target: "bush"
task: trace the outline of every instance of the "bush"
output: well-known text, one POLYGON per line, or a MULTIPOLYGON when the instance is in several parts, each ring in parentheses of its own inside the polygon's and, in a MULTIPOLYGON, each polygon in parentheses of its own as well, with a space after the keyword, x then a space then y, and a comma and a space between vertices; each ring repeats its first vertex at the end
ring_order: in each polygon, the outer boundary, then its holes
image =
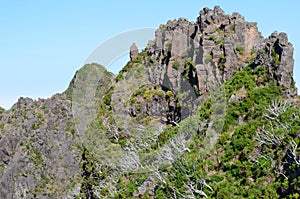
POLYGON ((271 53, 272 55, 272 60, 275 65, 275 66, 279 66, 281 62, 280 61, 279 55, 276 53, 274 49, 273 48, 271 53))
POLYGON ((224 40, 222 39, 220 39, 216 41, 215 44, 217 45, 222 44, 223 47, 224 45, 224 40))
POLYGON ((245 51, 244 52, 244 47, 242 46, 237 46, 236 49, 238 51, 240 55, 244 55, 245 51))
POLYGON ((235 31, 235 24, 232 24, 231 26, 231 30, 234 31, 235 31))
POLYGON ((210 41, 211 40, 215 41, 216 40, 216 36, 215 35, 211 35, 210 37, 210 41))
POLYGON ((176 70, 178 70, 180 66, 180 63, 177 61, 176 61, 172 64, 172 68, 176 70))
POLYGON ((207 64, 212 61, 212 57, 213 58, 211 54, 208 54, 205 58, 205 63, 207 64))
POLYGON ((160 89, 156 91, 156 95, 160 97, 161 97, 166 93, 162 90, 160 89))

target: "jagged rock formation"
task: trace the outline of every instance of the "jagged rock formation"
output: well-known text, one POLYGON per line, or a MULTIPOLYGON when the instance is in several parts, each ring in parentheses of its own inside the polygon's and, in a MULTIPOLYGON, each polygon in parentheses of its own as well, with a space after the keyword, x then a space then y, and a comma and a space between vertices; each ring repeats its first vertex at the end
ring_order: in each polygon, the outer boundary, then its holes
MULTIPOLYGON (((167 172, 174 171, 174 176, 178 170, 172 170, 158 171, 142 180, 130 175, 121 177, 115 174, 115 170, 139 163, 134 154, 153 150, 157 154, 170 137, 173 144, 182 153, 188 155, 192 151, 190 158, 207 157, 211 162, 202 165, 214 164, 212 173, 206 172, 211 178, 210 183, 218 186, 228 178, 232 184, 238 179, 240 171, 248 178, 238 185, 247 184, 247 189, 253 185, 261 187, 259 180, 261 169, 249 166, 248 156, 253 155, 255 143, 244 144, 257 139, 254 132, 259 127, 256 123, 268 127, 269 123, 262 115, 264 109, 272 111, 270 99, 284 97, 292 106, 288 107, 283 103, 273 103, 274 111, 283 112, 293 107, 287 114, 293 122, 286 125, 282 131, 293 129, 291 139, 300 140, 297 127, 299 115, 295 110, 299 103, 293 79, 293 48, 285 33, 274 33, 268 38, 264 39, 259 32, 256 23, 247 22, 238 12, 228 16, 217 5, 214 9, 204 8, 195 22, 190 22, 183 18, 167 22, 156 31, 155 39, 149 43, 146 49, 140 53, 134 43, 130 48, 130 61, 116 77, 99 65, 90 64, 77 71, 65 94, 58 94, 49 99, 36 101, 22 98, 8 111, 0 109, 0 198, 73 198, 77 196, 81 198, 94 198, 98 195, 126 197, 126 188, 117 185, 124 183, 124 187, 139 184, 130 196, 141 197, 146 194, 153 198, 156 193, 163 198, 163 191, 175 194, 185 189, 196 195, 188 195, 195 197, 205 196, 205 192, 195 189, 208 184, 202 178, 197 180, 203 184, 192 181, 201 175, 188 174, 193 180, 180 178, 180 189, 175 193, 173 188, 179 184, 169 183, 172 187, 164 187, 164 178, 169 175, 169 181, 177 181, 167 172), (93 150, 99 150, 101 143, 94 143, 98 140, 105 140, 106 136, 112 144, 109 153, 126 148, 131 150, 130 161, 115 167, 101 164, 99 159, 93 159, 93 150), (185 139, 193 139, 192 136, 183 137, 177 142, 172 137, 177 134, 182 120, 194 115, 200 118, 192 135, 197 134, 191 149, 184 146, 185 139), (214 111, 227 118, 210 118, 214 111), (228 105, 228 111, 219 108, 225 100, 228 105), (224 89, 216 95, 211 94, 225 84, 224 89), (246 173, 246 166, 251 169, 251 174, 246 173), (208 150, 200 154, 196 154, 202 150, 208 150), (125 184, 134 179, 131 185, 125 184), (208 155, 210 149, 215 151, 208 155), (118 188, 121 194, 115 192, 118 188), (214 176, 221 175, 222 179, 214 176), (255 100, 257 96, 263 98, 255 100), (230 169, 230 174, 225 174, 230 169)), ((287 141, 277 150, 278 146, 271 148, 276 155, 283 151, 290 153, 281 156, 281 160, 300 161, 287 145, 287 141)), ((185 167, 181 172, 189 172, 189 168, 207 170, 197 163, 187 166, 188 161, 176 162, 181 167, 185 167)), ((282 166, 280 172, 297 174, 297 169, 282 166)), ((286 196, 290 190, 298 190, 290 187, 288 191, 283 188, 277 192, 286 196)), ((266 176, 267 180, 260 179, 265 184, 274 180, 274 176, 266 176)), ((215 191, 210 187, 209 191, 217 197, 224 192, 215 191)), ((150 156, 155 162, 160 158, 150 156)), ((267 153, 261 148, 257 148, 262 153, 267 153)), ((247 197, 249 193, 244 193, 243 197, 247 197)))
POLYGON ((269 38, 265 39, 264 43, 261 44, 258 48, 258 54, 255 61, 255 65, 262 65, 267 68, 270 74, 278 83, 278 84, 284 88, 284 94, 289 97, 293 97, 297 95, 297 88, 295 88, 295 84, 293 78, 294 63, 293 54, 294 49, 292 44, 288 40, 286 33, 273 32, 269 38))
MULTIPOLYGON (((145 66, 147 71, 148 81, 142 80, 148 89, 151 87, 155 90, 171 91, 174 98, 170 101, 165 101, 154 95, 153 100, 147 101, 140 99, 142 107, 137 111, 135 107, 129 108, 135 117, 138 111, 144 116, 157 116, 163 113, 154 110, 162 110, 157 103, 169 105, 162 118, 162 120, 168 123, 172 122, 172 119, 177 122, 192 114, 197 108, 199 104, 207 98, 209 93, 213 92, 236 73, 250 64, 255 68, 260 65, 268 69, 270 74, 283 89, 284 96, 292 97, 297 95, 297 90, 294 86, 293 75, 294 60, 293 59, 293 46, 289 43, 285 33, 273 33, 269 38, 264 39, 258 29, 256 23, 245 21, 244 17, 237 13, 230 15, 225 14, 217 5, 213 10, 206 8, 200 11, 200 15, 195 22, 190 22, 183 18, 177 20, 169 21, 165 24, 160 26, 155 35, 155 39, 149 43, 141 58, 142 62, 145 66), (183 104, 195 104, 193 108, 188 108, 183 104), (180 95, 184 95, 186 97, 180 100, 180 95), (182 103, 179 108, 177 103, 182 103)), ((132 56, 133 47, 130 48, 130 56, 132 56)))
POLYGON ((177 87, 181 75, 184 70, 184 63, 187 58, 191 58, 196 70, 193 73, 194 82, 196 82, 201 94, 211 91, 216 85, 220 85, 233 76, 234 73, 244 67, 244 61, 251 56, 251 50, 256 49, 259 45, 263 43, 263 39, 261 35, 258 31, 255 23, 246 22, 242 16, 237 13, 230 15, 226 15, 219 7, 215 7, 213 11, 205 7, 200 13, 197 22, 193 23, 181 18, 178 20, 168 21, 167 25, 161 25, 156 32, 156 38, 147 50, 153 61, 156 61, 163 66, 157 72, 157 69, 150 69, 153 75, 150 76, 152 81, 162 84, 165 77, 169 78, 172 85, 177 87), (174 62, 179 62, 180 66, 178 72, 173 69, 174 62))
POLYGON ((225 14, 217 5, 213 10, 206 8, 200 11, 200 15, 195 23, 189 22, 185 19, 181 18, 177 20, 170 21, 166 24, 161 26, 156 32, 156 37, 154 41, 150 43, 146 51, 151 57, 152 63, 158 63, 159 67, 150 67, 150 81, 162 85, 166 82, 170 82, 170 90, 179 86, 184 73, 189 73, 193 80, 190 80, 194 87, 198 88, 200 95, 213 90, 217 86, 225 82, 254 59, 258 55, 257 53, 264 45, 267 58, 262 62, 255 62, 269 68, 280 86, 281 85, 289 89, 293 81, 293 50, 292 46, 287 39, 286 34, 282 33, 279 34, 273 33, 271 37, 265 41, 258 30, 256 23, 249 22, 245 21, 244 17, 237 13, 230 15, 225 14), (272 52, 276 52, 279 57, 280 67, 277 68, 273 63, 272 52), (188 57, 195 67, 192 71, 186 71, 185 63, 188 57))
POLYGON ((70 101, 66 100, 65 95, 56 95, 49 99, 34 101, 28 98, 22 98, 8 111, 3 112, 0 117, 1 118, 0 141, 0 164, 1 168, 0 179, 0 198, 54 198, 65 197, 73 194, 72 191, 78 192, 77 180, 80 176, 80 170, 79 163, 80 153, 74 144, 77 139, 73 123, 71 111, 70 101))

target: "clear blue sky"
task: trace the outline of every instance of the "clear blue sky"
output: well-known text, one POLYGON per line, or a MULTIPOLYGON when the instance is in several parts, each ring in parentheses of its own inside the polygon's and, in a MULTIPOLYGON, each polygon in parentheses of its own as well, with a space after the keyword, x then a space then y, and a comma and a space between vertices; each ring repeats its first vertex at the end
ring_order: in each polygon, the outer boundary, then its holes
MULTIPOLYGON (((120 33, 138 28, 149 27, 155 28, 171 19, 182 17, 194 21, 203 7, 212 7, 219 4, 225 12, 230 14, 235 11, 239 12, 249 21, 257 21, 260 32, 266 37, 275 30, 287 32, 290 40, 294 45, 295 51, 295 78, 299 88, 300 78, 300 50, 299 1, 294 0, 278 1, 265 0, 239 1, 195 0, 176 1, 166 0, 139 1, 135 0, 123 1, 112 0, 108 1, 90 0, 85 1, 81 0, 46 1, 30 0, 22 1, 13 0, 0 2, 0 22, 1 26, 0 33, 0 106, 8 109, 20 96, 34 98, 43 97, 49 97, 53 94, 64 91, 67 87, 76 70, 80 68, 88 56, 99 44, 120 33)), ((149 40, 154 38, 146 38, 149 40)))

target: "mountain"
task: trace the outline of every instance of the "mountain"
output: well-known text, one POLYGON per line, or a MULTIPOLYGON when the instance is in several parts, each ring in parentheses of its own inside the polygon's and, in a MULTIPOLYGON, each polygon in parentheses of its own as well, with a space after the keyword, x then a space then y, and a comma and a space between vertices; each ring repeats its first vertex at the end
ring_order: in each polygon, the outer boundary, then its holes
POLYGON ((49 99, 32 100, 27 98, 22 98, 9 110, 0 110, 0 198, 230 198, 299 198, 300 187, 300 101, 293 77, 294 62, 293 55, 294 50, 285 33, 274 32, 267 38, 263 38, 255 23, 245 21, 244 17, 237 13, 227 14, 217 5, 214 9, 203 8, 195 22, 190 22, 183 18, 167 22, 158 28, 153 39, 142 52, 138 52, 138 48, 134 43, 130 48, 130 60, 118 74, 114 75, 98 64, 87 64, 77 71, 68 88, 64 93, 55 95, 49 99))

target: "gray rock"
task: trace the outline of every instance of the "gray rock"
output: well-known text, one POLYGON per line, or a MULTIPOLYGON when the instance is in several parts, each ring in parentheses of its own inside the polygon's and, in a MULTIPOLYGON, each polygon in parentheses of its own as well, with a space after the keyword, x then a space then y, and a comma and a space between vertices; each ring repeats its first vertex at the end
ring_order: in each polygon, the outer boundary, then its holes
MULTIPOLYGON (((244 61, 250 57, 253 50, 257 52, 262 48, 267 56, 261 59, 261 61, 255 63, 265 66, 272 73, 278 84, 289 89, 292 83, 293 59, 293 50, 292 45, 288 42, 286 34, 282 33, 273 33, 266 41, 262 36, 257 27, 256 23, 245 21, 245 18, 238 13, 234 13, 230 15, 225 14, 223 10, 217 6, 213 9, 205 8, 201 10, 196 22, 190 22, 182 18, 177 20, 169 21, 166 25, 161 25, 156 32, 156 36, 152 43, 151 47, 145 50, 150 55, 152 62, 157 64, 148 66, 148 71, 149 81, 156 85, 160 85, 170 90, 174 90, 179 87, 184 87, 183 75, 188 73, 184 66, 187 58, 191 60, 196 70, 190 72, 189 83, 189 89, 193 93, 193 88, 199 89, 199 95, 195 100, 195 104, 199 103, 205 99, 205 93, 213 91, 214 88, 225 82, 230 78, 238 71, 242 70, 248 64, 244 61), (271 63, 272 48, 278 51, 281 63, 275 70, 271 63), (175 71, 172 66, 176 61, 181 65, 175 71), (222 61, 222 67, 219 66, 222 61)), ((291 88, 286 91, 288 96, 293 96, 297 92, 291 88)))
POLYGON ((138 53, 138 49, 135 43, 133 43, 130 48, 130 59, 131 61, 137 57, 139 52, 138 53))
POLYGON ((79 162, 78 159, 80 154, 78 150, 70 150, 78 140, 71 136, 66 136, 68 125, 72 124, 71 110, 70 101, 66 100, 65 95, 54 95, 51 99, 34 101, 27 98, 20 98, 13 108, 2 117, 1 121, 7 124, 4 129, 0 131, 1 138, 0 143, 0 164, 4 163, 5 167, 0 180, 0 198, 57 198, 68 196, 67 186, 72 188, 69 179, 79 180, 80 174, 79 162), (66 172, 58 172, 58 170, 64 171, 64 168, 67 168, 66 172), (38 188, 41 187, 45 186, 45 188, 38 188))
POLYGON ((294 62, 293 55, 294 49, 292 44, 288 42, 288 38, 286 33, 282 33, 274 32, 258 47, 259 51, 260 52, 256 58, 255 63, 257 66, 260 65, 266 67, 270 74, 283 89, 283 94, 288 97, 293 97, 297 95, 297 88, 293 87, 294 82, 293 78, 294 62))

